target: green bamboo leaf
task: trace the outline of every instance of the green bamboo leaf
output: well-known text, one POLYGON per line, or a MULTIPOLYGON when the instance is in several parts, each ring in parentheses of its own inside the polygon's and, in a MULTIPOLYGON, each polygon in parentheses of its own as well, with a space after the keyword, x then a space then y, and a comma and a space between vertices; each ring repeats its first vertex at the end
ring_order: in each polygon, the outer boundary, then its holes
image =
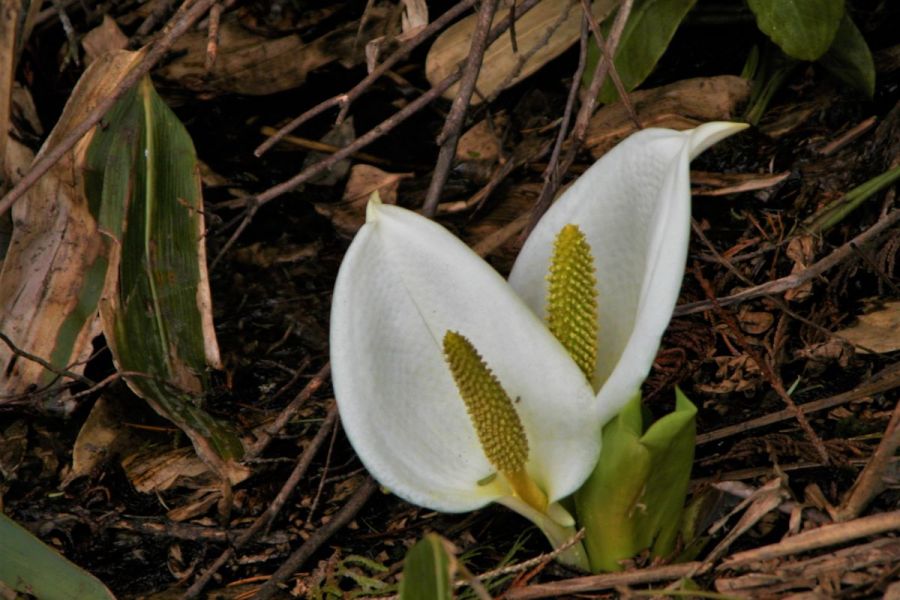
POLYGON ((218 366, 219 358, 212 322, 203 237, 204 229, 198 165, 191 138, 146 78, 117 103, 95 135, 86 157, 85 187, 89 205, 107 239, 109 269, 100 310, 104 332, 119 370, 141 374, 125 376, 128 386, 160 413, 185 431, 203 460, 234 483, 247 474, 233 461, 242 455, 242 444, 230 428, 212 418, 198 406, 208 386, 207 366, 218 366))
MULTIPOLYGON (((636 0, 621 37, 615 57, 615 66, 626 90, 630 91, 642 83, 652 71, 664 53, 684 17, 694 5, 697 0, 636 0)), ((618 100, 618 94, 608 78, 603 86, 599 95, 599 102, 610 103, 618 100)), ((600 56, 599 49, 593 39, 588 54, 588 62, 585 71, 588 80, 600 56)), ((606 34, 614 19, 610 18, 605 23, 606 34)))
POLYGON ((400 600, 451 600, 453 596, 452 580, 455 560, 447 550, 445 542, 438 534, 428 534, 408 551, 404 561, 403 576, 400 586, 400 600))
POLYGON ((650 547, 655 556, 666 556, 674 549, 693 459, 696 409, 680 391, 676 389, 676 410, 654 423, 642 436, 642 419, 640 397, 635 397, 603 430, 603 446, 597 466, 588 480, 574 496, 579 521, 586 529, 584 544, 594 571, 621 571, 620 561, 630 558, 650 547))
POLYGON ((845 14, 838 29, 833 42, 826 53, 820 58, 819 63, 839 79, 863 93, 869 98, 873 98, 876 77, 873 57, 869 48, 861 33, 849 16, 845 14))
POLYGON ((844 0, 747 0, 748 4, 755 15, 758 27, 789 56, 802 60, 814 61, 820 58, 832 44, 844 14, 844 0))
POLYGON ((4 586, 21 593, 26 593, 42 600, 115 600, 114 595, 95 577, 77 566, 46 545, 7 516, 0 513, 0 593, 4 586))

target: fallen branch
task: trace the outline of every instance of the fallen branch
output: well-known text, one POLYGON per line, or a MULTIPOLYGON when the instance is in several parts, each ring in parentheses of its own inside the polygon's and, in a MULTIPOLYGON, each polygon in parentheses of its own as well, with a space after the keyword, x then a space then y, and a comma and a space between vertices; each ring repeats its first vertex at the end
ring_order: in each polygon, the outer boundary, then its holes
MULTIPOLYGON (((781 278, 761 284, 732 295, 716 298, 715 302, 724 307, 771 294, 777 294, 800 286, 836 266, 855 254, 854 246, 858 247, 875 240, 884 232, 900 220, 900 210, 895 209, 883 217, 871 227, 835 250, 829 255, 803 270, 781 278)), ((679 305, 674 312, 674 316, 682 316, 712 309, 715 305, 711 299, 679 305)))
POLYGON ((329 521, 314 532, 281 566, 259 590, 253 597, 256 600, 268 600, 279 590, 279 586, 296 571, 300 568, 307 559, 338 531, 347 525, 356 515, 377 488, 377 484, 372 478, 367 476, 363 482, 356 490, 351 498, 329 521))

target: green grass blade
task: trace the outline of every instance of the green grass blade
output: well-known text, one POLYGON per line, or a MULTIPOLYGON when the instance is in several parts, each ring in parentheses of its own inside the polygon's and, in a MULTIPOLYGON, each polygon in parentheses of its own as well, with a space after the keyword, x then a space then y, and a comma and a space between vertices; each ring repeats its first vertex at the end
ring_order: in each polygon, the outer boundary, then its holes
POLYGON ((444 540, 436 534, 428 534, 409 550, 404 561, 403 576, 400 586, 400 600, 449 600, 453 599, 452 575, 453 565, 455 561, 447 551, 444 540))

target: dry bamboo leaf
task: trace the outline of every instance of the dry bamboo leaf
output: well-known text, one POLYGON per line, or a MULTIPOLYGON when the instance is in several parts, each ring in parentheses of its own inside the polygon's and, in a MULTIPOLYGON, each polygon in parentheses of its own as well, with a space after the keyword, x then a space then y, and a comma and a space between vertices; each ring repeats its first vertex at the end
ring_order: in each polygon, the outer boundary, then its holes
MULTIPOLYGON (((509 34, 502 35, 486 49, 476 85, 478 93, 472 96, 472 105, 481 102, 481 97, 489 97, 511 86, 532 74, 548 62, 561 54, 579 39, 582 17, 582 9, 576 0, 542 0, 515 22, 515 33, 518 52, 514 52, 509 34), (547 38, 549 32, 558 22, 558 28, 547 38), (520 68, 520 59, 527 59, 520 68)), ((440 35, 429 50, 426 61, 426 76, 431 84, 435 85, 454 71, 459 63, 468 56, 476 23, 477 15, 473 14, 453 25, 440 35)), ((596 0, 592 5, 592 13, 599 22, 606 18, 617 4, 616 0, 596 0)), ((494 17, 495 24, 509 14, 509 9, 504 2, 494 17)), ((458 83, 444 93, 444 98, 453 99, 458 93, 458 83)))
MULTIPOLYGON (((732 119, 737 107, 749 97, 750 81, 730 75, 688 79, 663 86, 634 92, 629 95, 642 127, 660 127, 681 130, 693 128, 704 122, 732 119)), ((620 141, 635 131, 636 127, 620 101, 602 108, 593 115, 589 125, 585 146, 590 149, 595 158, 599 158, 620 141)))
POLYGON ((267 95, 295 88, 301 85, 313 70, 335 61, 351 65, 362 59, 361 50, 372 36, 370 32, 378 30, 385 14, 383 9, 376 7, 367 14, 367 20, 362 35, 358 37, 359 22, 353 22, 341 26, 311 42, 306 42, 298 35, 290 35, 272 39, 247 31, 233 19, 225 19, 221 24, 217 59, 211 71, 206 70, 207 31, 203 30, 193 31, 183 36, 173 45, 172 52, 181 56, 155 72, 160 76, 194 91, 216 94, 229 92, 251 95, 267 95))
POLYGON ((900 301, 887 301, 880 309, 859 316, 857 323, 850 327, 835 332, 838 336, 859 347, 859 352, 866 353, 870 350, 879 353, 893 352, 900 349, 900 301))
MULTIPOLYGON (((0 276, 0 328, 18 348, 47 360, 57 368, 79 373, 91 351, 91 340, 98 333, 97 307, 107 266, 96 224, 81 191, 82 179, 78 164, 87 146, 89 134, 40 179, 12 209, 14 232, 0 276)), ((42 148, 41 153, 54 146, 103 98, 109 95, 136 61, 141 53, 123 53, 101 57, 86 71, 74 89, 60 119, 42 148)), ((0 398, 23 398, 25 393, 56 383, 58 376, 37 363, 15 356, 5 344, 0 345, 0 398)))
POLYGON ((82 45, 85 51, 85 61, 88 65, 101 56, 109 52, 125 49, 128 43, 128 39, 118 26, 115 20, 105 14, 102 23, 87 33, 82 40, 82 45))
POLYGON ((123 457, 121 464, 130 481, 137 491, 144 493, 155 493, 168 490, 176 486, 182 486, 196 489, 214 487, 217 480, 215 473, 200 459, 190 447, 165 450, 157 446, 138 450, 123 457))

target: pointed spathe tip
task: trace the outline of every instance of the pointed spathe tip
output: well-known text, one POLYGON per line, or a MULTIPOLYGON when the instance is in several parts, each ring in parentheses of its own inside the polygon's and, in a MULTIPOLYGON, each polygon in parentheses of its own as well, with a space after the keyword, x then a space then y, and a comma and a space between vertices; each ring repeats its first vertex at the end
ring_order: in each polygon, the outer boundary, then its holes
POLYGON ((378 191, 374 191, 371 195, 367 204, 366 211, 366 223, 373 223, 377 221, 380 213, 380 208, 384 205, 380 198, 378 191))
POLYGON ((746 123, 716 121, 702 124, 689 132, 690 136, 690 155, 691 159, 696 158, 697 156, 716 143, 749 127, 750 125, 746 123))

